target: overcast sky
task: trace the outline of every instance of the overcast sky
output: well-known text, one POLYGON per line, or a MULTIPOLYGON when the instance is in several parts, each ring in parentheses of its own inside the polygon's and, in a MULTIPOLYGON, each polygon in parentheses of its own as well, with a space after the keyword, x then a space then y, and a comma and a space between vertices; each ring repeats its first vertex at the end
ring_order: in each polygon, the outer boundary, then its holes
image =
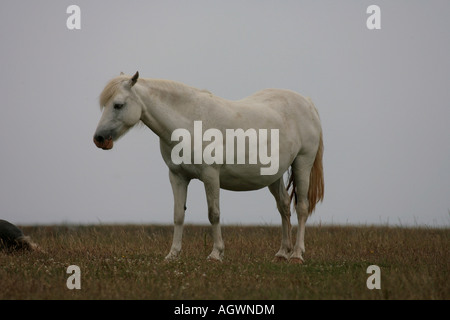
MULTIPOLYGON (((101 115, 98 98, 105 84, 122 71, 129 75, 139 70, 141 77, 171 79, 204 89, 228 99, 241 99, 259 90, 270 87, 291 89, 313 99, 322 119, 324 142, 325 198, 308 221, 310 225, 319 223, 450 226, 450 1, 378 1, 246 1, 20 1, 2 0, 0 4, 0 89, 2 99, 0 121, 0 218, 19 224, 78 223, 172 223, 173 202, 167 169, 160 155, 158 137, 145 127, 135 128, 116 143, 111 151, 99 150, 91 140, 101 115), (368 30, 366 9, 372 3, 381 7, 381 30, 368 30), (68 30, 66 7, 76 3, 81 9, 81 30, 68 30)), ((272 194, 266 188, 252 192, 221 191, 221 221, 225 224, 277 224, 281 222, 272 194)), ((208 224, 206 200, 202 183, 192 180, 188 192, 186 223, 208 224)))

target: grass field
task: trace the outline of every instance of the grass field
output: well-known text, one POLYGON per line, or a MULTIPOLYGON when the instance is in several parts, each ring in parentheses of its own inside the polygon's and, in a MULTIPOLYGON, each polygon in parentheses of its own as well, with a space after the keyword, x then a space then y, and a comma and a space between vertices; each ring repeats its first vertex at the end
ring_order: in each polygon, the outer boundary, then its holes
POLYGON ((183 250, 179 261, 163 262, 171 244, 172 226, 128 226, 51 226, 23 227, 23 231, 42 247, 46 252, 19 253, 9 254, 0 251, 0 299, 290 299, 450 299, 449 269, 450 253, 450 229, 335 226, 307 226, 305 263, 301 265, 272 261, 281 241, 281 231, 279 227, 264 226, 260 227, 224 226, 225 256, 223 263, 211 262, 205 259, 213 247, 209 226, 186 226, 183 241, 183 250), (378 265, 381 270, 381 289, 369 290, 365 284, 369 275, 365 271, 369 265, 378 265), (70 274, 66 273, 68 265, 76 265, 80 267, 81 290, 69 290, 65 284, 70 274))

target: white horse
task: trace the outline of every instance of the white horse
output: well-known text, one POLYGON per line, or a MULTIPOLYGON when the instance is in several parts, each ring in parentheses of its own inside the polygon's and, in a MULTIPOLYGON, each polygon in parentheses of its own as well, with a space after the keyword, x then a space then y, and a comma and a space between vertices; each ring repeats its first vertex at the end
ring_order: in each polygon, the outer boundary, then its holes
MULTIPOLYGON (((229 101, 202 90, 177 82, 165 80, 139 78, 139 72, 132 77, 121 74, 107 84, 100 96, 100 107, 104 110, 94 136, 96 146, 103 149, 111 149, 114 142, 136 124, 141 121, 160 137, 160 152, 169 169, 169 177, 174 197, 174 230, 172 246, 166 260, 177 258, 181 250, 183 226, 186 206, 187 188, 191 179, 199 179, 204 183, 207 199, 209 221, 212 225, 213 249, 208 258, 214 260, 223 260, 224 246, 221 234, 219 200, 220 188, 237 191, 256 190, 267 186, 275 198, 282 222, 282 236, 281 247, 274 257, 281 260, 287 259, 299 263, 303 263, 305 225, 317 202, 323 200, 324 188, 322 162, 323 146, 321 125, 318 113, 311 100, 289 90, 271 89, 262 90, 246 98, 236 101, 229 101), (173 160, 173 150, 180 142, 172 136, 175 130, 182 128, 195 137, 194 122, 201 121, 203 130, 212 129, 224 133, 230 129, 279 130, 279 141, 266 139, 266 150, 277 151, 278 168, 274 174, 261 175, 262 163, 219 161, 208 164, 204 161, 188 161, 181 163, 173 160), (299 225, 295 244, 293 248, 291 241, 290 206, 293 198, 299 225), (288 188, 284 185, 283 174, 290 170, 288 188), (278 142, 278 150, 268 146, 278 142), (291 186, 292 190, 290 196, 288 191, 291 186)), ((189 158, 194 160, 196 148, 194 140, 194 147, 189 158)), ((200 146, 204 150, 206 145, 204 136, 200 146)), ((220 149, 214 150, 228 150, 225 145, 219 145, 220 149)), ((215 141, 216 148, 220 141, 215 141)))

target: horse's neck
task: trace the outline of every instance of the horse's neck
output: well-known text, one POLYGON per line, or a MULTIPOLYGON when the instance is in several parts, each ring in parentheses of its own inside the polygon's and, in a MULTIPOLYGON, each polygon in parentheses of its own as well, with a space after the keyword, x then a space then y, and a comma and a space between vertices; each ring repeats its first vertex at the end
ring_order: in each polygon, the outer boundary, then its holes
POLYGON ((142 121, 163 140, 170 144, 171 142, 171 134, 175 129, 185 127, 191 122, 189 115, 189 111, 193 106, 195 92, 192 88, 182 84, 166 80, 144 79, 140 79, 136 88, 139 97, 145 106, 143 112, 142 121))

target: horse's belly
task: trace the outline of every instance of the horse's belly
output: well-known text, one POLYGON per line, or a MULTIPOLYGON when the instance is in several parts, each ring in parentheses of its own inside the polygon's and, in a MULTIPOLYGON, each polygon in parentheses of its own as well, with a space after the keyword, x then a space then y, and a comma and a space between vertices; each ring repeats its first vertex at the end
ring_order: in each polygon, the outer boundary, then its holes
POLYGON ((260 169, 264 168, 257 165, 252 166, 244 165, 225 165, 220 170, 220 185, 222 189, 234 191, 247 191, 260 189, 270 185, 279 179, 288 168, 284 166, 280 166, 275 174, 266 175, 262 174, 260 169))
POLYGON ((222 190, 223 189, 233 191, 247 191, 258 190, 263 188, 271 184, 280 178, 273 179, 275 178, 271 177, 269 178, 265 178, 256 180, 256 179, 245 179, 240 178, 226 179, 221 178, 220 186, 222 190))

